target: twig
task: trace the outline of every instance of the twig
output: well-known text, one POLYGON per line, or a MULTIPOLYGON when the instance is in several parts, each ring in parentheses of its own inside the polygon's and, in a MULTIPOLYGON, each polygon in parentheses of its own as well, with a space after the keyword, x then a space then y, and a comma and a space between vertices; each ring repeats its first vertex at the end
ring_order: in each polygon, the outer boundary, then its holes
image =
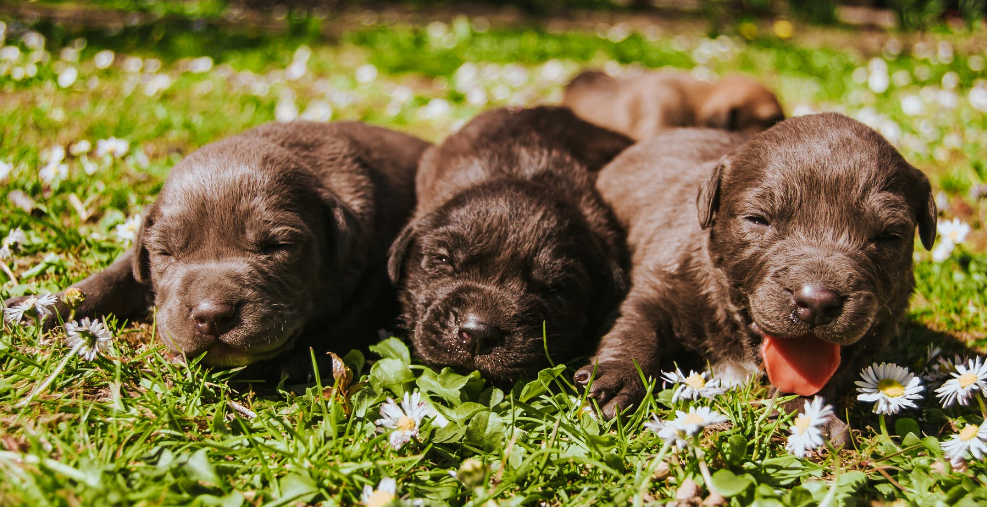
POLYGON ((245 406, 235 401, 231 400, 226 400, 229 407, 248 420, 257 417, 256 413, 245 406))

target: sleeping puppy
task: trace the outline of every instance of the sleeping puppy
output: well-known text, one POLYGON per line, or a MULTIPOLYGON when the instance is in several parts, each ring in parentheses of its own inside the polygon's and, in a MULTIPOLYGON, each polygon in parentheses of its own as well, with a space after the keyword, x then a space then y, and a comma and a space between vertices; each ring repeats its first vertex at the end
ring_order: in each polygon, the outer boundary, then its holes
POLYGON ((930 249, 936 236, 936 210, 929 181, 874 130, 840 114, 821 114, 790 119, 746 141, 739 135, 714 130, 680 129, 669 131, 627 150, 600 172, 597 187, 626 229, 632 256, 632 286, 613 328, 602 340, 595 357, 574 376, 579 384, 587 385, 595 370, 591 391, 608 418, 643 399, 644 388, 634 362, 651 378, 659 374, 659 361, 685 349, 699 354, 726 384, 739 383, 763 367, 771 383, 782 392, 808 396, 818 393, 830 400, 848 390, 864 361, 894 338, 914 284, 912 265, 913 239, 916 225, 923 245, 930 249))
POLYGON ((728 76, 714 83, 703 81, 683 72, 662 71, 621 78, 612 77, 596 70, 580 73, 566 88, 563 104, 587 121, 624 134, 636 140, 649 139, 663 130, 675 127, 705 127, 750 133, 763 131, 784 118, 783 111, 774 94, 753 79, 739 75, 728 76))
MULTIPOLYGON (((161 340, 171 349, 190 357, 205 353, 204 363, 227 368, 276 357, 299 342, 319 348, 352 347, 354 338, 375 338, 375 330, 396 312, 396 300, 386 276, 386 249, 409 217, 414 204, 413 183, 417 160, 428 144, 414 137, 356 122, 319 123, 297 122, 268 124, 199 149, 176 165, 155 202, 148 208, 134 246, 105 270, 75 284, 87 296, 76 317, 116 314, 120 319, 141 314, 152 300, 157 309, 157 329, 161 340)), ((67 317, 67 308, 58 308, 67 317)))
POLYGON ((599 335, 604 316, 618 301, 624 290, 624 264, 626 257, 615 221, 594 190, 595 172, 631 143, 628 138, 578 120, 568 109, 541 107, 522 110, 495 109, 481 114, 442 143, 429 149, 422 158, 416 183, 418 203, 414 218, 392 245, 388 271, 398 290, 405 324, 416 355, 429 364, 453 367, 461 371, 480 370, 485 377, 497 382, 534 374, 546 364, 544 334, 550 354, 559 358, 588 348, 599 335))

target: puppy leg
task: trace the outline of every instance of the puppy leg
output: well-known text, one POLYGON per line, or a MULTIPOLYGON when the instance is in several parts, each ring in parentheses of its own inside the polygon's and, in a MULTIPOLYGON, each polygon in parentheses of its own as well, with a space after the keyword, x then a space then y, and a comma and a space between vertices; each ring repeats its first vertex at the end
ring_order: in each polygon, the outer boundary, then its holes
MULTIPOLYGON (((153 301, 153 294, 150 286, 137 282, 133 273, 133 262, 134 250, 130 249, 120 256, 107 268, 71 286, 80 290, 85 297, 84 301, 76 310, 75 319, 87 317, 96 318, 111 314, 121 318, 131 317, 144 311, 153 301)), ((70 309, 63 301, 65 291, 57 293, 58 300, 54 308, 64 321, 69 317, 70 309)), ((49 317, 43 324, 45 328, 50 329, 58 325, 58 318, 49 317)), ((23 301, 27 297, 15 297, 5 301, 5 306, 10 307, 23 301)))
POLYGON ((663 344, 662 337, 672 337, 670 322, 654 304, 653 294, 632 290, 620 308, 620 315, 609 333, 603 337, 595 357, 575 374, 574 379, 578 385, 590 387, 590 395, 597 400, 605 417, 614 418, 621 410, 634 406, 645 397, 645 388, 637 367, 650 379, 660 374, 659 352, 668 352, 670 344, 663 344))

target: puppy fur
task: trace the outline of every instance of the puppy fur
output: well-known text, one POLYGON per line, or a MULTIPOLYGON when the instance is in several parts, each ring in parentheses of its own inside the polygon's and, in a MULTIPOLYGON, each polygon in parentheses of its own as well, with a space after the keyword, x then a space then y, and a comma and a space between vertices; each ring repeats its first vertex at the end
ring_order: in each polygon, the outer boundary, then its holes
POLYGON ((586 386, 595 370, 591 391, 608 417, 640 401, 645 393, 634 360, 649 378, 659 375, 659 361, 685 349, 699 354, 725 380, 741 381, 760 366, 763 334, 794 340, 811 334, 841 346, 842 364, 819 394, 830 400, 849 389, 864 360, 884 347, 895 335, 913 288, 912 253, 916 225, 924 247, 931 248, 936 234, 936 210, 929 181, 874 130, 840 114, 821 114, 790 119, 746 141, 740 135, 713 130, 683 129, 667 131, 624 152, 601 172, 596 186, 626 229, 632 257, 631 287, 612 329, 603 339, 592 362, 575 374, 577 382, 586 386), (822 284, 839 294, 843 309, 828 322, 809 325, 799 319, 793 293, 808 284, 822 284))
POLYGON ((176 165, 156 200, 146 212, 135 245, 105 270, 75 284, 87 297, 76 318, 112 314, 125 318, 141 314, 152 300, 157 309, 157 332, 169 349, 193 357, 205 352, 204 363, 228 368, 278 356, 300 342, 321 349, 354 347, 353 339, 374 339, 377 329, 393 321, 397 308, 395 296, 386 276, 386 250, 409 217, 414 205, 413 185, 417 162, 428 143, 407 135, 355 122, 321 123, 317 122, 271 123, 199 149, 176 165))
POLYGON ((783 111, 775 95, 753 79, 740 75, 728 76, 714 83, 699 80, 686 73, 669 71, 652 72, 630 77, 613 77, 598 71, 588 71, 580 74, 570 82, 565 91, 563 104, 587 121, 624 134, 636 140, 648 139, 667 129, 677 127, 704 127, 750 133, 763 131, 784 118, 783 111))
POLYGON ((522 110, 495 109, 481 114, 444 142, 429 149, 421 160, 417 182, 418 205, 413 219, 392 246, 389 267, 391 279, 397 285, 405 324, 416 355, 429 364, 450 366, 463 371, 479 370, 488 378, 499 382, 533 374, 546 364, 543 331, 551 354, 559 359, 576 352, 589 352, 607 312, 618 302, 625 288, 626 255, 616 221, 594 190, 595 172, 632 143, 628 138, 581 121, 565 108, 540 107, 522 110))

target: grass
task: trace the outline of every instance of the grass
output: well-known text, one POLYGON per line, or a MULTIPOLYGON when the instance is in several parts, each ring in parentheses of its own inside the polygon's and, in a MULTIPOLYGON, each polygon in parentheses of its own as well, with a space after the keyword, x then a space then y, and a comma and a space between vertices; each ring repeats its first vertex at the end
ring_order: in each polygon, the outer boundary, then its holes
MULTIPOLYGON (((776 89, 789 111, 838 110, 864 120, 893 140, 908 160, 928 173, 939 190, 942 218, 960 218, 974 229, 943 263, 916 247, 917 292, 900 340, 882 357, 921 372, 931 365, 926 348, 942 346, 944 355, 981 352, 987 343, 987 235, 984 231, 987 174, 981 148, 987 140, 987 117, 977 91, 983 89, 982 33, 887 37, 881 52, 866 54, 851 43, 817 47, 762 31, 754 40, 603 27, 597 33, 529 27, 493 27, 465 18, 424 26, 373 23, 346 30, 337 42, 327 43, 318 35, 331 19, 303 18, 280 34, 214 24, 223 4, 199 1, 190 13, 171 6, 165 21, 148 25, 70 28, 41 21, 3 19, 7 53, 0 53, 0 160, 11 167, 0 188, 0 238, 19 227, 27 235, 5 262, 18 281, 3 276, 0 297, 58 290, 105 266, 128 245, 116 228, 149 204, 175 162, 199 146, 258 124, 299 114, 318 119, 360 119, 437 139, 486 107, 558 101, 564 81, 585 65, 613 70, 670 65, 703 73, 750 72, 776 89), (43 177, 54 149, 114 137, 130 143, 125 156, 65 155, 65 176, 43 177), (98 69, 95 58, 113 51, 113 65, 98 69), (198 25, 182 17, 183 13, 207 18, 198 25), (890 40, 922 40, 918 47, 890 40)), ((887 419, 887 436, 869 406, 842 399, 855 434, 850 446, 799 459, 784 450, 792 418, 768 418, 774 400, 759 382, 692 406, 711 406, 731 421, 708 429, 695 439, 701 452, 672 450, 643 425, 655 414, 666 420, 690 403, 671 403, 672 390, 654 386, 655 396, 620 421, 598 421, 569 381, 573 370, 562 365, 514 386, 491 386, 478 376, 431 369, 416 363, 398 339, 343 356, 353 377, 324 375, 316 385, 260 386, 231 372, 172 362, 153 338, 153 321, 132 323, 109 319, 113 346, 91 363, 71 354, 61 330, 43 334, 31 326, 3 324, 0 350, 0 505, 352 505, 362 501, 363 488, 394 477, 401 502, 423 499, 429 505, 560 505, 665 503, 698 482, 700 499, 715 489, 732 505, 853 505, 899 501, 917 505, 975 505, 986 500, 987 467, 977 459, 960 471, 943 464, 941 444, 968 424, 984 421, 976 406, 941 409, 928 382, 922 407, 887 419), (375 424, 385 399, 418 390, 449 423, 426 417, 417 438, 396 451, 375 424), (48 379, 51 385, 25 402, 48 379)))

